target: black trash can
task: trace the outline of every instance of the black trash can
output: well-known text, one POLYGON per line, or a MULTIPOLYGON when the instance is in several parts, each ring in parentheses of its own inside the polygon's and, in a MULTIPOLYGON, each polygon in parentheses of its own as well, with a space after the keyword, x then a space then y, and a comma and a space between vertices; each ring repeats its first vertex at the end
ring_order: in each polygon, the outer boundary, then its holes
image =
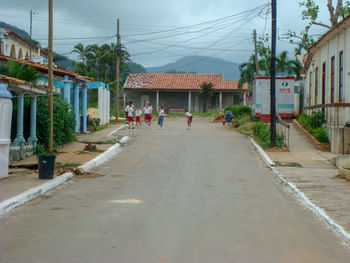
POLYGON ((54 177, 54 173, 55 161, 56 155, 52 154, 39 154, 38 157, 38 165, 39 175, 39 179, 53 179, 54 177))

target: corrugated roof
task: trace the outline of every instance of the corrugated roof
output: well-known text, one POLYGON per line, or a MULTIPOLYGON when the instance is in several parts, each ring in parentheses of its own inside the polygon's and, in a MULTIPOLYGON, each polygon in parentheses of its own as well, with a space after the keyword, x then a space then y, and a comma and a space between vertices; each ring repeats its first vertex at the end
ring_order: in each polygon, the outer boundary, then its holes
POLYGON ((222 74, 181 74, 159 73, 154 73, 150 74, 146 73, 141 73, 139 74, 129 74, 129 75, 124 85, 124 89, 134 89, 157 90, 201 90, 200 85, 204 82, 212 82, 214 90, 238 90, 238 81, 235 80, 231 81, 222 81, 222 74))

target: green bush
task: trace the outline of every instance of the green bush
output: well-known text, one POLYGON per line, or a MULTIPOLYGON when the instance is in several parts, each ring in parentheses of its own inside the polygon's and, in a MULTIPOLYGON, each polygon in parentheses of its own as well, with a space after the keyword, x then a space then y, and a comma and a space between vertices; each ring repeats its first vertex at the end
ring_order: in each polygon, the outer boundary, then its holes
POLYGON ((325 130, 322 128, 317 128, 312 131, 312 135, 321 143, 325 143, 329 142, 328 136, 326 130, 325 130))
MULTIPOLYGON (((258 138, 259 143, 261 146, 261 147, 265 149, 270 147, 270 128, 268 124, 259 121, 259 122, 256 123, 254 127, 254 132, 258 138)), ((284 139, 282 135, 277 135, 276 138, 276 143, 278 147, 282 147, 283 145, 283 139, 284 139)))
MULTIPOLYGON (((53 143, 54 147, 61 145, 68 142, 74 141, 76 138, 74 134, 75 120, 73 113, 69 111, 71 106, 62 98, 58 95, 54 95, 53 112, 53 116, 54 120, 53 125, 54 140, 53 143)), ((49 131, 50 123, 48 105, 48 97, 47 96, 43 97, 39 97, 37 103, 37 131, 38 143, 46 147, 48 146, 49 142, 49 131)))
POLYGON ((313 111, 311 116, 310 119, 310 124, 312 128, 313 129, 317 129, 322 127, 326 122, 324 114, 320 111, 313 111))
POLYGON ((320 142, 323 143, 329 142, 328 136, 326 131, 322 127, 326 122, 325 118, 323 113, 319 111, 313 111, 311 115, 312 116, 304 115, 306 114, 301 114, 298 119, 298 121, 303 127, 305 129, 320 142))
POLYGON ((226 112, 228 110, 232 112, 235 117, 238 117, 244 115, 251 115, 251 108, 248 106, 242 105, 238 105, 240 106, 230 106, 225 108, 224 111, 226 112))

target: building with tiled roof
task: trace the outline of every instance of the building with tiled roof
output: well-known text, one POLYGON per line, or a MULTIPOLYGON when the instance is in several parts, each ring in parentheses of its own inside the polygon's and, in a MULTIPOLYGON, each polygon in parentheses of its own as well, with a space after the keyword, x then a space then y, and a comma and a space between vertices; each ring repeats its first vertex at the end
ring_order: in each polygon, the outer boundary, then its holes
POLYGON ((147 101, 156 107, 162 106, 167 110, 188 108, 188 109, 196 112, 203 111, 203 107, 205 98, 201 95, 201 84, 205 82, 213 84, 214 94, 208 104, 210 109, 215 110, 222 109, 227 106, 238 105, 243 103, 243 97, 247 90, 246 84, 239 88, 238 80, 222 80, 222 74, 181 74, 159 73, 143 73, 139 74, 129 74, 124 86, 124 103, 131 100, 135 105, 143 107, 147 101))
POLYGON ((46 51, 41 48, 37 46, 32 42, 16 33, 8 29, 0 28, 0 55, 10 57, 14 59, 22 59, 31 60, 43 64, 47 64, 48 60, 48 55, 47 51, 46 51))
POLYGON ((350 136, 350 129, 343 128, 350 123, 350 62, 350 15, 330 29, 313 44, 308 49, 308 53, 304 58, 305 87, 304 90, 304 112, 310 114, 314 111, 323 111, 327 121, 326 126, 331 146, 331 151, 335 153, 350 153, 350 148, 348 143, 350 136))

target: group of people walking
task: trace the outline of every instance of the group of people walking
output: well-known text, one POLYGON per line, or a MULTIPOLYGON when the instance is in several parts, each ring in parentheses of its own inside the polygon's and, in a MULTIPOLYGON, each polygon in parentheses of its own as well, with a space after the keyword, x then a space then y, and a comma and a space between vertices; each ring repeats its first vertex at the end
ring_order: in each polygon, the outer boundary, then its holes
MULTIPOLYGON (((145 107, 141 110, 139 106, 135 111, 135 107, 132 101, 131 101, 126 105, 125 110, 126 122, 128 123, 129 127, 129 129, 134 129, 134 122, 136 123, 136 127, 141 126, 141 121, 142 113, 144 116, 144 125, 146 126, 150 126, 152 121, 153 106, 151 104, 147 103, 146 103, 145 107), (134 118, 135 115, 135 120, 134 118)), ((159 106, 158 117, 158 124, 162 129, 163 125, 165 116, 165 112, 163 106, 159 106)), ((192 120, 192 114, 186 109, 184 109, 184 113, 187 119, 187 124, 188 128, 191 128, 192 120)))

